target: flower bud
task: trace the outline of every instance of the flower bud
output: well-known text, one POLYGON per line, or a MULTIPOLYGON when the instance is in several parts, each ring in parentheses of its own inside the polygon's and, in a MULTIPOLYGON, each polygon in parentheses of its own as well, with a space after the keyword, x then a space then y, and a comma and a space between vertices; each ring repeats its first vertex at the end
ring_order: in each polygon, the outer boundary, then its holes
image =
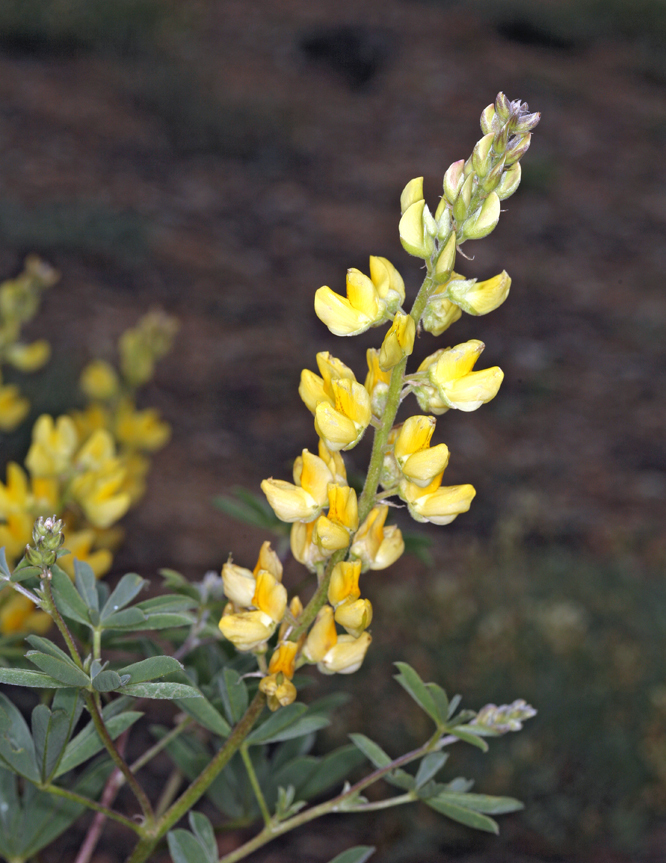
POLYGON ((378 360, 381 371, 387 371, 395 367, 407 356, 412 354, 416 330, 414 319, 408 314, 397 313, 391 327, 387 332, 381 347, 378 360))
POLYGON ((496 734, 520 731, 522 727, 522 723, 528 719, 532 718, 537 714, 536 710, 522 699, 518 699, 511 704, 498 706, 494 704, 488 704, 481 709, 471 723, 496 734))
POLYGON ((225 596, 238 608, 249 608, 253 603, 253 599, 256 588, 255 576, 250 570, 233 564, 230 559, 223 567, 221 572, 223 583, 225 596))
POLYGON ((501 201, 506 199, 513 195, 520 184, 521 178, 521 166, 519 162, 515 162, 503 175, 501 180, 496 190, 498 197, 501 201))
POLYGON ((80 378, 80 387, 88 398, 104 401, 113 398, 119 391, 119 381, 115 369, 106 361, 97 359, 91 362, 84 368, 80 378))
POLYGON ((505 169, 505 158, 503 155, 488 173, 480 182, 481 188, 487 193, 496 190, 502 179, 505 169))
POLYGON ((371 409, 374 416, 381 417, 385 409, 391 377, 391 372, 382 370, 379 364, 379 351, 373 348, 369 348, 366 354, 369 372, 366 377, 364 385, 371 397, 371 409))
POLYGON ((440 202, 444 201, 444 205, 440 210, 439 206, 436 214, 437 226, 436 236, 440 243, 446 243, 451 234, 452 228, 452 222, 451 209, 447 206, 445 198, 442 198, 440 202))
POLYGON ((259 689, 267 695, 267 705, 273 713, 281 707, 287 706, 295 701, 297 694, 296 688, 290 679, 286 678, 283 675, 271 674, 261 679, 259 685, 259 689))
POLYGON ((525 154, 529 148, 531 143, 531 133, 528 133, 523 136, 517 136, 515 140, 511 142, 506 152, 506 165, 510 166, 519 161, 525 154))
POLYGON ((511 284, 511 279, 505 271, 488 280, 481 282, 474 280, 453 280, 448 284, 447 296, 457 305, 470 315, 485 315, 499 307, 508 297, 511 284))
POLYGON ((326 516, 322 515, 316 520, 313 533, 313 541, 317 544, 324 554, 329 555, 336 551, 347 548, 349 541, 349 532, 341 525, 331 520, 326 516))
POLYGON ((411 205, 419 201, 423 200, 423 176, 409 181, 402 191, 400 200, 401 208, 401 214, 404 214, 411 205))
POLYGON ((71 418, 67 416, 58 417, 55 424, 51 416, 44 414, 38 418, 33 428, 32 437, 32 444, 26 458, 25 463, 32 476, 42 476, 59 475, 70 467, 72 458, 78 444, 78 435, 74 424, 71 418))
POLYGON ((497 96, 494 105, 495 111, 503 121, 508 120, 511 110, 511 104, 510 102, 503 92, 500 91, 497 96))
POLYGON ((45 518, 41 516, 35 521, 32 532, 32 544, 26 547, 25 556, 32 565, 44 568, 52 566, 57 561, 57 552, 64 542, 63 522, 55 516, 45 518))
POLYGON ((496 118, 495 108, 492 103, 484 109, 481 115, 480 122, 481 129, 485 135, 486 134, 497 131, 495 127, 499 127, 499 118, 496 118))
POLYGON ((467 216, 472 196, 474 190, 475 178, 473 174, 467 176, 453 205, 453 215, 458 223, 463 222, 467 216))
POLYGON ((326 654, 317 666, 322 673, 329 674, 337 673, 342 674, 352 674, 360 668, 371 641, 371 637, 367 632, 363 632, 358 638, 348 635, 343 635, 338 638, 336 643, 326 654))
POLYGON ((270 541, 265 541, 261 547, 257 563, 252 574, 256 577, 260 570, 265 570, 271 573, 278 581, 282 581, 283 568, 282 564, 277 554, 272 548, 270 541))
POLYGON ((484 177, 488 172, 492 165, 492 154, 491 150, 495 133, 491 131, 478 141, 474 148, 472 155, 472 163, 474 170, 479 177, 484 177))
POLYGON ((336 608, 335 615, 335 621, 339 624, 351 635, 357 638, 369 627, 372 620, 372 606, 369 599, 359 599, 354 600, 350 599, 345 601, 336 608))
POLYGON ((406 251, 410 254, 423 259, 430 257, 434 249, 434 241, 432 235, 427 233, 424 219, 425 201, 421 199, 412 204, 404 213, 399 224, 399 233, 401 242, 406 251))
MULTIPOLYGON (((461 317, 462 311, 460 307, 448 299, 447 292, 448 287, 451 282, 449 280, 435 290, 428 300, 422 319, 424 329, 436 336, 440 335, 461 317)), ((450 277, 459 282, 463 278, 454 273, 450 277)))
POLYGON ((445 197, 449 204, 454 205, 465 179, 463 171, 465 160, 460 160, 451 164, 444 175, 443 182, 443 188, 445 197))
POLYGON ((491 192, 485 200, 482 206, 463 224, 462 231, 462 240, 475 240, 480 239, 488 235, 496 226, 499 220, 500 212, 500 202, 498 196, 495 192, 491 192))
MULTIPOLYGON (((538 125, 541 115, 537 112, 535 113, 522 113, 518 119, 515 128, 515 132, 518 134, 525 134, 526 132, 530 132, 538 125)), ((527 106, 525 102, 524 107, 527 111, 527 106)))
POLYGON ((455 262, 457 247, 457 238, 455 232, 452 232, 448 240, 439 254, 434 270, 434 279, 436 283, 440 284, 447 281, 451 276, 455 262))

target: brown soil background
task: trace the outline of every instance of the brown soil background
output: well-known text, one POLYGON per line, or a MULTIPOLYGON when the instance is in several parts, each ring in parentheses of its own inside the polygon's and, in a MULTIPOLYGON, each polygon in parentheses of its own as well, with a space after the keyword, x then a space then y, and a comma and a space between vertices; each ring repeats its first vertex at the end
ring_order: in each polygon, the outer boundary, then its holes
MULTIPOLYGON (((436 203, 448 163, 468 155, 478 136, 478 114, 500 89, 543 113, 525 164, 525 181, 489 239, 467 244, 458 268, 470 276, 488 277, 506 268, 513 279, 511 297, 493 316, 456 323, 451 339, 481 338, 486 344, 485 365, 501 365, 507 377, 496 401, 472 415, 450 413, 439 422, 438 435, 452 450, 448 482, 473 482, 479 494, 470 513, 446 528, 429 528, 437 561, 450 561, 468 542, 486 543, 499 519, 519 512, 530 538, 606 558, 622 552, 659 567, 666 551, 666 456, 664 452, 666 337, 664 274, 666 88, 646 73, 634 44, 614 38, 564 46, 518 36, 464 5, 298 0, 200 2, 186 5, 182 22, 166 28, 155 54, 109 55, 96 51, 41 51, 10 44, 0 51, 0 273, 9 277, 29 250, 41 253, 62 271, 62 281, 48 296, 30 335, 48 335, 54 345, 46 407, 54 412, 69 403, 80 365, 93 354, 111 356, 118 334, 156 303, 179 318, 182 330, 144 400, 160 409, 173 427, 173 441, 155 460, 147 497, 126 520, 127 540, 115 570, 136 569, 149 577, 166 564, 193 577, 220 566, 231 550, 240 563, 253 563, 261 534, 225 518, 211 507, 211 497, 237 484, 256 490, 262 477, 288 475, 290 462, 302 447, 316 445, 311 419, 296 394, 301 367, 314 368, 315 352, 330 349, 363 376, 365 348, 377 342, 377 332, 344 342, 330 335, 312 313, 312 294, 322 284, 342 292, 346 267, 366 269, 368 254, 385 255, 398 266, 412 295, 421 280, 418 262, 401 251, 397 231, 399 193, 406 180, 424 174, 427 198, 436 203), (64 227, 54 241, 40 235, 40 218, 57 211, 64 227)), ((258 861, 324 861, 348 844, 378 837, 353 821, 325 825, 256 855, 258 861)), ((528 860, 526 842, 498 853, 490 844, 468 861, 528 860)), ((424 566, 407 557, 385 578, 392 583, 429 578, 424 566)), ((418 361, 444 343, 424 333, 415 351, 418 361)), ((362 469, 367 445, 351 452, 349 462, 362 469)), ((115 860, 113 849, 102 844, 97 863, 115 860)), ((381 597, 375 587, 376 625, 381 626, 381 597)), ((16 455, 26 440, 14 437, 7 446, 16 455)), ((611 852, 600 850, 594 860, 615 860, 611 852)), ((422 859, 454 860, 454 851, 422 859)))

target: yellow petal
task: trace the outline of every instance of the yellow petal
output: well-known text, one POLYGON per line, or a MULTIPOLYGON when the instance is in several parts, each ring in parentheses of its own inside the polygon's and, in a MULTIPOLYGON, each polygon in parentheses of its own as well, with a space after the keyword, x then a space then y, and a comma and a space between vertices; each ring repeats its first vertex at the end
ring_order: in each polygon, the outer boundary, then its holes
POLYGON ((339 524, 351 531, 355 531, 358 526, 358 515, 357 498, 355 490, 348 486, 341 486, 334 484, 329 484, 328 489, 328 494, 329 508, 328 517, 330 520, 339 524))
POLYGON ((84 368, 80 378, 80 387, 89 398, 105 401, 111 399, 118 393, 119 387, 118 375, 113 367, 107 361, 97 359, 92 361, 84 368))
POLYGON ((473 411, 494 398, 497 394, 503 379, 504 374, 498 366, 487 369, 470 373, 459 379, 444 385, 439 389, 444 401, 451 407, 467 412, 473 411))
POLYGON ((323 658, 319 664, 320 670, 325 673, 351 674, 358 670, 361 666, 372 639, 368 632, 364 632, 357 638, 347 634, 339 637, 337 642, 323 658))
POLYGON ((334 451, 349 448, 357 442, 358 434, 356 426, 352 420, 326 403, 322 402, 317 407, 315 413, 315 430, 324 442, 328 449, 334 451))
POLYGON ((320 662, 336 643, 338 639, 333 610, 329 605, 325 605, 319 612, 306 640, 302 655, 309 661, 314 663, 320 662))
POLYGON ((436 423, 435 419, 429 416, 418 415, 408 418, 400 427, 394 446, 395 456, 399 463, 404 462, 407 457, 429 447, 430 441, 434 432, 436 423))
POLYGON ((298 650, 298 642, 283 642, 276 648, 271 657, 268 670, 270 674, 277 674, 281 672, 290 679, 294 676, 296 655, 298 650))
POLYGON ((336 336, 353 336, 364 332, 373 324, 373 318, 367 315, 363 310, 355 308, 349 300, 333 292, 328 286, 323 286, 315 292, 314 307, 316 315, 328 328, 336 336))
POLYGON ((316 521, 313 534, 313 538, 322 551, 329 554, 347 547, 349 543, 349 533, 345 528, 322 515, 316 521))
POLYGON ((282 581, 283 568, 282 564, 277 554, 272 548, 270 541, 266 541, 262 544, 256 566, 255 566, 253 573, 255 577, 260 570, 265 570, 271 573, 278 581, 282 581))
POLYGON ((326 393, 323 379, 309 370, 305 368, 301 374, 301 378, 299 388, 299 394, 308 409, 313 413, 320 402, 327 401, 333 405, 333 396, 326 393))
POLYGON ((319 506, 323 506, 326 502, 328 497, 327 493, 328 485, 333 481, 333 477, 329 468, 324 460, 304 449, 302 453, 302 465, 300 479, 300 486, 316 501, 319 506))
POLYGON ((219 628, 224 636, 233 643, 239 651, 249 651, 258 647, 267 641, 274 632, 276 624, 268 615, 259 610, 235 613, 224 615, 219 622, 219 628))
POLYGON ((270 505, 279 519, 284 522, 291 523, 298 521, 308 522, 313 520, 320 514, 322 507, 306 490, 285 481, 270 478, 261 482, 261 487, 270 505))
POLYGON ((469 510, 472 501, 476 493, 475 489, 468 484, 458 486, 441 487, 436 491, 418 498, 409 504, 410 514, 419 521, 426 521, 439 525, 445 525, 451 522, 460 514, 469 510))
POLYGON ((390 525, 383 528, 383 539, 374 559, 370 564, 369 568, 374 571, 382 570, 387 568, 400 558, 404 551, 405 546, 403 537, 401 532, 397 525, 390 525))
POLYGON ((23 372, 30 373, 35 371, 42 367, 48 360, 50 356, 50 344, 45 340, 38 340, 28 345, 17 343, 13 344, 7 351, 7 359, 13 366, 23 372))
POLYGON ((256 588, 252 603, 256 608, 269 616, 275 623, 279 623, 284 616, 287 604, 287 592, 283 585, 269 572, 261 570, 256 579, 256 588))
POLYGON ((253 600, 256 588, 256 583, 254 574, 250 570, 236 565, 229 561, 223 565, 222 572, 221 571, 225 596, 238 608, 248 608, 253 604, 253 600))
POLYGON ((408 457, 402 466, 402 473, 413 483, 420 486, 427 486, 435 476, 441 474, 447 466, 449 459, 449 450, 445 444, 440 444, 434 447, 423 450, 408 457))
POLYGON ((335 620, 339 624, 351 635, 357 637, 370 626, 373 614, 372 610, 372 606, 369 599, 359 599, 354 600, 348 599, 336 608, 335 615, 335 620))
POLYGON ((387 332, 380 350, 379 359, 380 368, 385 371, 391 369, 412 353, 413 349, 416 329, 414 320, 410 315, 397 313, 391 327, 387 332))
POLYGON ((485 346, 480 340, 470 340, 451 348, 447 349, 439 353, 436 362, 428 367, 428 374, 433 385, 439 387, 470 373, 485 346))
POLYGON ((355 561, 344 561, 336 564, 332 571, 328 589, 328 600, 333 607, 337 607, 341 603, 348 599, 354 600, 360 597, 359 579, 361 571, 361 560, 355 561))

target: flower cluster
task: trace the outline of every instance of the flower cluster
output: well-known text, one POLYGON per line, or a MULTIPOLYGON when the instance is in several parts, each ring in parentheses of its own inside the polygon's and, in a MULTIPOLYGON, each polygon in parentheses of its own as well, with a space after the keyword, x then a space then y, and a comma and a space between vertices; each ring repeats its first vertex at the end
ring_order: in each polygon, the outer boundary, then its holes
MULTIPOLYGON (((0 546, 4 546, 10 565, 22 556, 29 541, 35 518, 55 513, 63 519, 66 548, 72 553, 60 561, 61 567, 74 577, 73 558, 87 562, 99 578, 107 572, 122 535, 116 524, 143 495, 149 464, 147 455, 160 449, 169 439, 170 428, 154 409, 136 410, 135 390, 151 378, 156 361, 168 351, 175 331, 175 321, 162 313, 150 312, 136 327, 125 332, 119 340, 120 372, 104 360, 93 360, 82 372, 80 386, 88 401, 85 408, 54 418, 45 414, 40 416, 33 427, 31 444, 23 467, 13 462, 8 463, 5 483, 0 482, 0 546)), ((0 631, 6 634, 32 626, 29 609, 17 594, 6 598, 0 613, 0 631)))
POLYGON ((16 384, 3 384, 2 367, 6 364, 23 373, 37 372, 48 360, 50 355, 50 344, 43 339, 27 344, 20 341, 22 327, 34 317, 39 307, 42 293, 58 281, 60 275, 46 263, 35 256, 29 256, 25 262, 23 272, 13 279, 0 283, 0 432, 11 432, 27 417, 30 406, 29 402, 21 393, 16 384))
POLYGON ((469 509, 476 490, 470 485, 441 485, 450 454, 446 443, 431 444, 438 416, 450 410, 473 411, 496 396, 504 376, 500 368, 473 369, 485 345, 477 339, 438 349, 423 361, 414 375, 404 374, 420 328, 438 337, 465 313, 477 316, 491 312, 506 300, 512 282, 506 272, 479 283, 454 272, 456 252, 461 243, 486 236, 499 221, 500 201, 512 195, 520 181, 520 162, 540 117, 501 94, 481 115, 482 136, 469 159, 453 163, 444 175, 443 195, 433 216, 424 200, 422 177, 409 181, 401 196, 400 240, 407 252, 426 261, 427 275, 409 313, 403 309, 406 297, 404 278, 386 258, 370 257, 369 277, 356 269, 347 270, 345 298, 325 286, 315 292, 315 313, 335 336, 353 336, 390 321, 381 346, 367 350, 368 372, 363 385, 346 364, 326 351, 315 356, 319 374, 303 369, 298 393, 314 417, 314 428, 319 438, 318 456, 305 449, 294 463, 293 482, 269 477, 260 485, 278 519, 291 525, 291 548, 294 558, 318 576, 318 588, 305 609, 297 596, 288 607, 287 593, 281 582, 282 568, 264 547, 253 573, 228 562, 223 571, 225 591, 230 602, 220 623, 221 632, 241 650, 256 652, 264 676, 261 686, 273 710, 296 699, 293 671, 304 663, 315 663, 323 673, 351 673, 359 668, 370 643, 371 603, 360 596, 359 577, 364 571, 383 569, 398 559, 405 548, 399 527, 386 525, 388 497, 399 496, 415 520, 444 526, 469 509), (341 452, 355 448, 370 425, 376 428, 371 461, 361 498, 349 485, 341 452), (413 392, 423 413, 394 424, 400 403, 413 392), (279 625, 278 641, 267 668, 265 662, 268 643, 279 625))

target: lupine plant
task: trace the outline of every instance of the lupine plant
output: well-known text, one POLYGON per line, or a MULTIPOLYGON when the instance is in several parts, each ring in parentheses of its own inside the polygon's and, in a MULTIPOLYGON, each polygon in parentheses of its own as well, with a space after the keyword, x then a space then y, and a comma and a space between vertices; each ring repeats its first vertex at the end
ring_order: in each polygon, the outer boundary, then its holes
MULTIPOLYGON (((435 682, 425 682, 407 663, 397 662, 396 680, 432 721, 430 736, 414 750, 394 757, 363 734, 350 734, 351 743, 322 756, 311 754, 315 735, 339 700, 332 696, 306 704, 297 700, 309 665, 326 674, 351 674, 360 667, 371 644, 372 606, 361 593, 360 575, 390 566, 405 550, 400 528, 387 523, 390 498, 398 498, 415 520, 444 526, 469 509, 475 492, 471 485, 442 486, 450 451, 444 443, 431 446, 436 417, 452 409, 473 411, 496 396, 503 376, 499 368, 473 370, 485 345, 477 339, 437 350, 409 375, 406 368, 418 332, 441 335, 463 314, 488 314, 506 300, 511 282, 506 272, 485 281, 465 278, 453 270, 461 244, 489 235, 499 221, 501 201, 515 193, 520 181, 520 162, 540 117, 502 94, 481 115, 482 136, 468 159, 455 162, 444 173, 443 195, 433 215, 423 197, 423 178, 410 180, 402 193, 399 232, 403 248, 425 264, 425 278, 408 312, 404 280, 388 259, 370 257, 369 276, 350 268, 344 297, 323 286, 315 293, 315 312, 335 336, 350 336, 390 323, 380 347, 367 350, 368 372, 363 385, 340 359, 324 352, 316 356, 319 374, 304 369, 298 391, 314 418, 318 454, 304 449, 294 462, 292 481, 266 478, 261 487, 275 516, 290 527, 291 554, 311 573, 312 586, 303 597, 289 595, 282 581, 284 563, 266 540, 252 569, 228 560, 220 575, 212 572, 195 584, 171 569, 162 571, 168 593, 140 599, 147 582, 137 574, 125 574, 112 591, 96 577, 91 562, 73 556, 73 581, 65 568, 65 525, 57 516, 37 518, 25 554, 13 569, 0 557, 0 580, 56 624, 60 642, 30 634, 24 660, 0 670, 0 683, 34 688, 43 694, 28 723, 6 695, 0 697, 0 854, 13 863, 24 863, 65 830, 87 809, 96 812, 76 861, 87 863, 108 819, 137 838, 128 863, 144 863, 166 839, 174 863, 235 863, 284 833, 329 813, 368 812, 420 801, 450 819, 479 830, 498 832, 493 816, 522 808, 517 800, 471 793, 472 781, 444 776, 450 746, 462 742, 486 751, 487 738, 518 730, 535 711, 523 701, 466 711, 435 682), (173 702, 171 724, 151 727, 155 743, 131 764, 124 758, 128 736, 149 698, 173 702), (370 426, 375 435, 361 495, 348 482, 343 453, 356 446, 370 426), (158 799, 151 799, 141 780, 141 769, 165 751, 175 766, 158 799), (256 835, 220 858, 215 831, 257 823, 256 835), (396 426, 399 405, 413 393, 421 411, 396 426), (122 811, 113 804, 122 784, 130 789, 135 803, 122 811), (194 808, 203 797, 217 814, 216 824, 194 808), (390 793, 363 795, 380 780, 390 793), (189 830, 177 825, 189 814, 189 830)), ((44 465, 61 456, 65 430, 44 421, 29 463, 44 465)), ((86 371, 85 385, 99 400, 118 398, 117 377, 99 363, 86 371)), ((336 863, 363 863, 374 849, 360 845, 337 856, 336 863)), ((83 465, 93 464, 104 447, 90 444, 83 465)))

